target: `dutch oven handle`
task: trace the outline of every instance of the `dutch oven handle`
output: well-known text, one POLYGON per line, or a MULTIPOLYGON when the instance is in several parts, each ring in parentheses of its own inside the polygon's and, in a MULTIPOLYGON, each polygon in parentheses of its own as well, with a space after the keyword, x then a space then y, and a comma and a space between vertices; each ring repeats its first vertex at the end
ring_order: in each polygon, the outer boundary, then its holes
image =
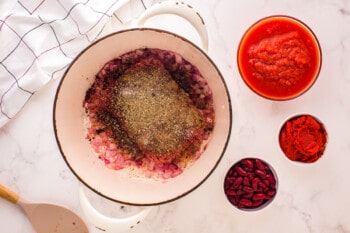
POLYGON ((201 40, 201 46, 204 51, 208 52, 208 34, 206 26, 203 19, 198 12, 195 11, 192 6, 182 2, 175 1, 169 0, 171 1, 166 1, 160 2, 150 7, 145 11, 137 18, 135 22, 135 26, 143 26, 149 18, 159 15, 166 14, 170 14, 178 16, 188 21, 196 30, 201 40))
POLYGON ((130 216, 123 218, 119 218, 106 216, 94 208, 91 203, 88 199, 86 194, 84 190, 86 188, 82 185, 80 185, 79 194, 80 204, 85 215, 90 222, 98 229, 104 232, 123 232, 129 229, 133 228, 143 220, 156 206, 150 206, 140 207, 140 211, 130 216))

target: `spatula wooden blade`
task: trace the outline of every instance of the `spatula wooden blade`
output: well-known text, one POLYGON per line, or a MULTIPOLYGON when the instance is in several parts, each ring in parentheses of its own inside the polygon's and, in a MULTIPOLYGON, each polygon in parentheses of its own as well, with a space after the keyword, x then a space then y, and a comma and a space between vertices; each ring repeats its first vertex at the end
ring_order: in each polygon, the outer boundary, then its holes
POLYGON ((32 203, 28 202, 23 199, 16 193, 4 186, 0 184, 0 197, 5 199, 14 204, 18 205, 23 209, 35 230, 39 233, 90 233, 87 227, 80 217, 70 210, 61 206, 45 203, 32 203))
POLYGON ((89 231, 87 227, 80 217, 73 212, 63 207, 51 204, 47 204, 43 203, 42 204, 28 203, 20 201, 18 203, 26 213, 30 222, 33 226, 37 233, 88 233, 89 231))

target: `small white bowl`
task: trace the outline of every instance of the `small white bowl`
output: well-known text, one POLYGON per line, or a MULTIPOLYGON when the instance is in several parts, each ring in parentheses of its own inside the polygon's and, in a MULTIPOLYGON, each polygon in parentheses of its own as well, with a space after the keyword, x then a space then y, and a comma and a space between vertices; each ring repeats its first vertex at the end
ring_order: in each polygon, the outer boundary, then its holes
POLYGON ((270 204, 276 196, 278 188, 278 180, 277 175, 272 166, 262 159, 254 157, 247 157, 241 159, 233 164, 228 170, 225 176, 223 185, 224 193, 229 203, 240 210, 251 211, 261 210, 270 204))
MULTIPOLYGON (((300 113, 292 116, 286 119, 282 124, 279 131, 278 138, 278 142, 281 150, 285 158, 289 161, 298 164, 314 164, 322 158, 325 152, 328 140, 328 136, 327 131, 323 123, 316 117, 310 114, 306 113, 300 113), (304 116, 309 117, 310 117, 318 123, 320 127, 320 133, 325 135, 325 140, 324 145, 322 145, 323 148, 319 155, 313 160, 306 161, 302 161, 299 159, 293 159, 288 156, 287 155, 285 150, 282 145, 282 142, 283 132, 285 129, 287 122, 289 122, 297 119, 304 116)), ((312 139, 312 135, 310 135, 309 139, 312 139)))

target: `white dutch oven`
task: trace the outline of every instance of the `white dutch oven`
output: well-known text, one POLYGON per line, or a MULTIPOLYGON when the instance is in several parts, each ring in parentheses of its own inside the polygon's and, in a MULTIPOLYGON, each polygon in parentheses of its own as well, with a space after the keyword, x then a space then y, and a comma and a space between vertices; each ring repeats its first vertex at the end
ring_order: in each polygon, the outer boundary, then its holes
MULTIPOLYGON (((92 44, 80 53, 70 65, 60 83, 56 95, 54 107, 54 126, 57 142, 60 150, 65 161, 72 171, 83 184, 98 194, 113 201, 131 205, 150 206, 169 202, 180 198, 194 190, 204 182, 215 169, 223 155, 229 139, 231 128, 231 108, 229 94, 224 80, 217 67, 204 51, 188 40, 178 35, 163 30, 138 27, 109 34, 92 44), (82 106, 86 91, 92 84, 97 73, 105 63, 127 52, 144 47, 174 51, 198 68, 202 75, 207 81, 212 91, 213 95, 215 114, 215 124, 211 139, 204 153, 192 166, 176 177, 165 181, 128 176, 125 172, 108 169, 96 155, 85 137, 85 130, 83 122, 84 110, 82 106)), ((168 1, 152 7, 140 17, 138 24, 144 23, 146 19, 160 13, 170 13, 179 15, 191 22, 197 30, 202 39, 204 50, 206 50, 207 42, 207 35, 204 23, 198 13, 189 6, 182 3, 168 1)), ((82 202, 85 209, 91 209, 81 189, 82 202)))

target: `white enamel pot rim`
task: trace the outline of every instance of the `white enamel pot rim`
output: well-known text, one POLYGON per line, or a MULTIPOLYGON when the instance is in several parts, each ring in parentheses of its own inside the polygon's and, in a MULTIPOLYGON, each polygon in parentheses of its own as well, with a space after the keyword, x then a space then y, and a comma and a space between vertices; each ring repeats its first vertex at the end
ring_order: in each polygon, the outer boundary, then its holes
POLYGON ((190 41, 178 35, 160 29, 142 28, 133 28, 112 33, 100 39, 89 46, 79 54, 69 66, 59 84, 55 98, 54 105, 53 121, 56 140, 60 151, 67 165, 80 181, 92 190, 106 198, 124 204, 146 206, 157 205, 169 202, 184 196, 198 187, 210 176, 217 166, 225 152, 231 132, 231 102, 226 84, 219 70, 207 54, 190 41), (106 62, 129 51, 145 47, 162 49, 177 52, 185 59, 197 67, 212 89, 216 117, 213 133, 205 151, 198 160, 181 174, 176 177, 163 181, 151 179, 133 177, 120 171, 115 171, 107 168, 94 152, 85 137, 85 131, 83 123, 84 110, 82 104, 86 91, 94 80, 96 74, 106 62))

